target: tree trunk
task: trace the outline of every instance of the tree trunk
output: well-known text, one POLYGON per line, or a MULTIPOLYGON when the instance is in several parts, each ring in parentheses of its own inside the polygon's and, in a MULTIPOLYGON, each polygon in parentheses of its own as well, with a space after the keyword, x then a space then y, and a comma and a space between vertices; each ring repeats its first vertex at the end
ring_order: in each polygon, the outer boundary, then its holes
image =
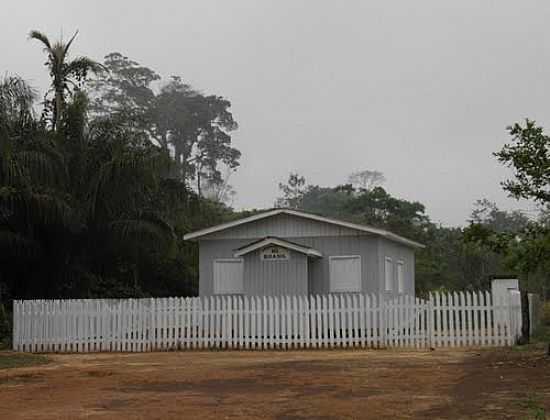
POLYGON ((199 165, 197 172, 197 189, 198 197, 200 200, 201 196, 201 170, 199 165))
POLYGON ((63 96, 63 92, 62 88, 61 90, 56 88, 55 91, 54 105, 53 114, 53 131, 58 131, 61 119, 62 114, 63 96))
POLYGON ((169 151, 168 146, 167 133, 164 129, 161 133, 161 138, 160 140, 161 148, 167 152, 169 151))

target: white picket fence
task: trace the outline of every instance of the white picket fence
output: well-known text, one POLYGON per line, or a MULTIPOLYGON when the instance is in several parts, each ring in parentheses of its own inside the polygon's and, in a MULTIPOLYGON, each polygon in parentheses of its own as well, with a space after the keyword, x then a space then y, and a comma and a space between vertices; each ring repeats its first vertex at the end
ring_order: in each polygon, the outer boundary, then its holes
POLYGON ((379 296, 366 294, 342 294, 272 297, 219 296, 204 298, 178 298, 66 300, 31 300, 14 302, 13 348, 17 351, 32 352, 141 352, 163 350, 220 348, 257 349, 333 348, 338 347, 406 347, 413 348, 471 346, 500 346, 513 344, 519 333, 517 322, 520 307, 511 298, 501 302, 493 302, 489 292, 468 293, 462 292, 447 294, 434 293, 426 300, 404 295, 391 301, 379 296))

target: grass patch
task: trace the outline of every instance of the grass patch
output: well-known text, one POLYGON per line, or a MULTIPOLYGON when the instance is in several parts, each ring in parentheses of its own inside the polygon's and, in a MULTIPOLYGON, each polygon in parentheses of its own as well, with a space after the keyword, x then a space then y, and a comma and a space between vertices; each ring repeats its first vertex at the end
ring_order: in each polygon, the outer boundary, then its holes
POLYGON ((542 316, 541 320, 542 324, 549 325, 550 327, 550 301, 548 301, 544 303, 542 310, 542 316))
POLYGON ((529 344, 516 345, 511 348, 515 351, 546 351, 548 346, 550 343, 550 326, 540 326, 534 333, 530 338, 529 344))
POLYGON ((532 337, 533 344, 534 343, 550 343, 550 325, 541 325, 534 333, 532 337))
POLYGON ((547 302, 543 307, 542 313, 541 324, 534 332, 530 337, 530 343, 526 345, 517 345, 512 348, 515 350, 521 351, 525 350, 529 351, 536 350, 546 350, 550 343, 550 302, 547 302))
POLYGON ((4 369, 21 367, 25 367, 45 364, 49 362, 49 360, 46 356, 40 355, 30 354, 26 354, 10 352, 0 352, 0 369, 4 369))
POLYGON ((542 420, 547 419, 546 415, 546 411, 542 403, 543 400, 541 396, 537 394, 530 394, 524 399, 519 401, 520 405, 523 409, 527 411, 525 419, 542 420))
POLYGON ((531 338, 531 343, 537 348, 541 348, 546 349, 550 344, 550 302, 546 302, 544 306, 542 315, 541 324, 534 332, 531 338))

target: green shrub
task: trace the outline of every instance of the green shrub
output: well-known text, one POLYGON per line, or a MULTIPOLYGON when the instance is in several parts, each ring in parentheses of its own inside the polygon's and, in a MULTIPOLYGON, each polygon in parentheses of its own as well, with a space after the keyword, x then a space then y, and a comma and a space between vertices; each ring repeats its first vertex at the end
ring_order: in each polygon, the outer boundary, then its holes
POLYGON ((548 301, 543 304, 542 313, 542 322, 545 326, 546 325, 550 326, 550 301, 548 301))
MULTIPOLYGON (((9 352, 2 352, 0 355, 0 370, 4 369, 22 367, 32 366, 37 365, 48 363, 49 359, 43 355, 29 354, 25 354, 9 352)), ((0 380, 0 382, 4 381, 8 383, 10 382, 9 377, 7 380, 5 379, 0 380)))
POLYGON ((4 304, 0 303, 0 349, 11 346, 12 332, 12 320, 11 313, 9 312, 4 304))

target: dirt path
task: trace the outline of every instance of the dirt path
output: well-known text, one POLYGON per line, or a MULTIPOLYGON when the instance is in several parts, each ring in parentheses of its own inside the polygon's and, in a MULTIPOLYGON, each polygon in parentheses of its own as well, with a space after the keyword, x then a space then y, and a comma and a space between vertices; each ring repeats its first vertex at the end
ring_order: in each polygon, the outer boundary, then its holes
POLYGON ((53 363, 43 366, 0 370, 0 418, 13 419, 81 418, 96 419, 131 418, 135 419, 218 418, 320 419, 361 418, 519 418, 545 410, 550 413, 550 361, 535 353, 524 353, 511 350, 458 352, 326 351, 282 352, 177 352, 171 353, 63 355, 52 356, 53 363))

